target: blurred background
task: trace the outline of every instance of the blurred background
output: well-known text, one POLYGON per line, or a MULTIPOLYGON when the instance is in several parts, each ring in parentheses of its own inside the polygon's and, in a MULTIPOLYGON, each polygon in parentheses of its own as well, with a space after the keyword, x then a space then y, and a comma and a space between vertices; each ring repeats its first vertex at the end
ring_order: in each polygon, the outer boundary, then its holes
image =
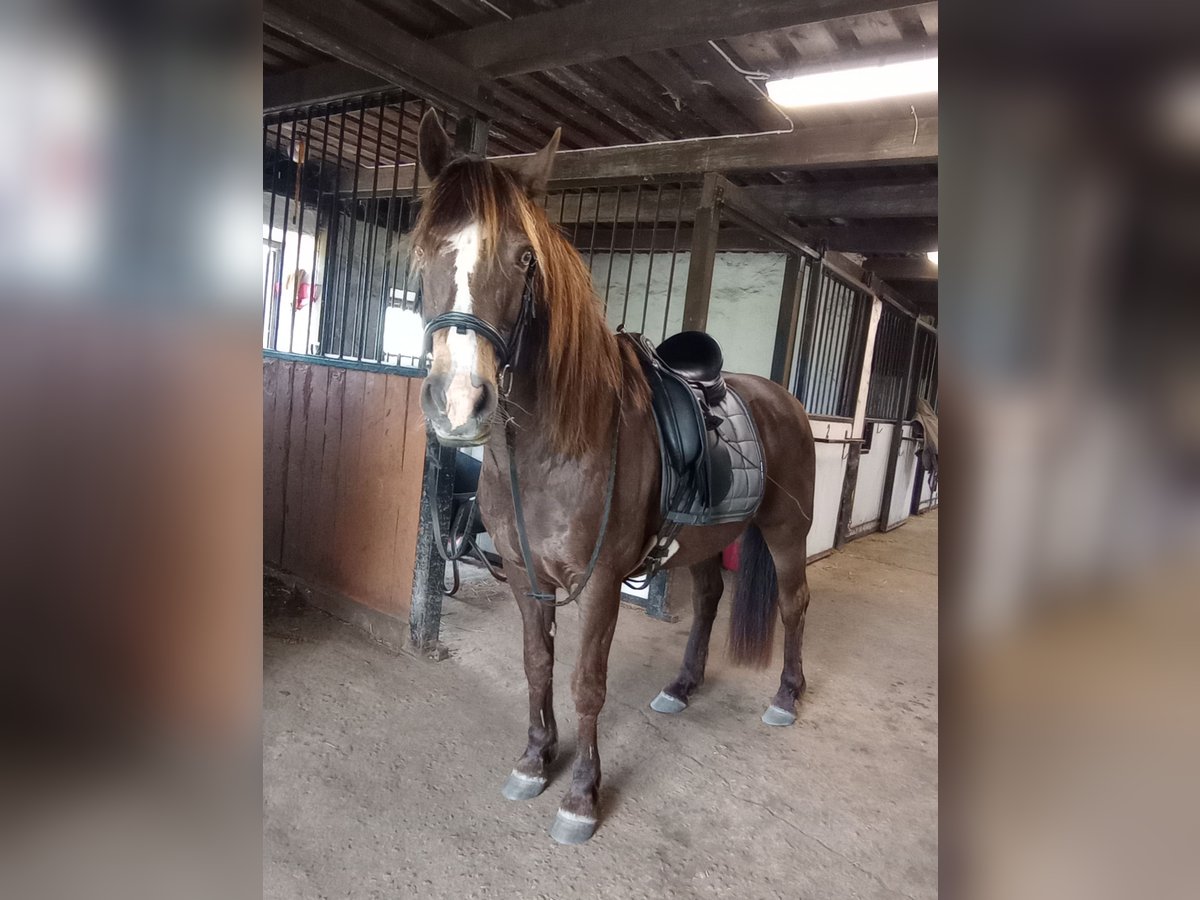
POLYGON ((1080 898, 1194 896, 1198 875, 1193 849, 1200 831, 1200 707, 1193 696, 1200 679, 1200 504, 1200 47, 1196 4, 1052 3, 972 6, 946 16, 942 52, 941 252, 946 494, 943 515, 941 873, 948 896, 1080 898))
MULTIPOLYGON (((6 4, 0 12, 0 106, 8 138, 0 143, 0 346, 0 784, 0 895, 18 897, 254 896, 259 890, 260 521, 261 77, 259 9, 231 3, 182 0, 169 4, 6 4)), ((1200 586, 1200 7, 1193 3, 1059 2, 948 7, 942 39, 940 240, 944 491, 942 874, 947 897, 1194 897, 1200 811, 1200 586)))

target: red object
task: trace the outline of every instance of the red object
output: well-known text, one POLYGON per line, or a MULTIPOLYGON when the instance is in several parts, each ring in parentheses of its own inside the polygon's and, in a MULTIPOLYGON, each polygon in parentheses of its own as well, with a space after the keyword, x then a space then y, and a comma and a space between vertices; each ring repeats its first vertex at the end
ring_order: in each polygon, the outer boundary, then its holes
POLYGON ((740 540, 737 540, 726 547, 722 552, 722 566, 727 570, 735 572, 739 570, 740 552, 740 540))

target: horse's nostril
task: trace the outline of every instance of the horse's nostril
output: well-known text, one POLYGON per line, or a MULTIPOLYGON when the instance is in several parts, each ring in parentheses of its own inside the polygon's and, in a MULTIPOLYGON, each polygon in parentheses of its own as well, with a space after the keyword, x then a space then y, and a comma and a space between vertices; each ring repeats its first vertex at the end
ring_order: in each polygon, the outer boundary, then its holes
POLYGON ((489 383, 485 382, 481 387, 475 406, 473 413, 478 420, 482 420, 490 416, 495 408, 497 393, 495 388, 489 383))
POLYGON ((422 389, 422 404, 428 412, 444 413, 447 406, 447 397, 444 379, 436 377, 428 377, 422 389))

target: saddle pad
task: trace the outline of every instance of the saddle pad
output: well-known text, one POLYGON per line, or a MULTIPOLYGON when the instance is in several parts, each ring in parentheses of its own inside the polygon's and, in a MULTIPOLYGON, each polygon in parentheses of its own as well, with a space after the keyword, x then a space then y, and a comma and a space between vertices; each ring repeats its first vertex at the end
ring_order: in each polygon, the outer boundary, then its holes
POLYGON ((765 480, 761 446, 756 428, 747 406, 731 386, 722 401, 711 410, 722 420, 717 430, 717 439, 710 451, 710 482, 714 487, 711 506, 703 524, 716 524, 747 519, 755 513, 764 494, 765 480), (727 490, 721 491, 716 488, 727 486, 727 490))

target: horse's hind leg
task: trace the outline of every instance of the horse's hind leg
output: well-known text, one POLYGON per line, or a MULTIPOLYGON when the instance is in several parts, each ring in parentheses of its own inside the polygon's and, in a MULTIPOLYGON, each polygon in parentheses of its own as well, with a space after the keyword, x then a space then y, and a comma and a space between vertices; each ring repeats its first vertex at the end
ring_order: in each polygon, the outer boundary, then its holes
POLYGON ((694 615, 690 634, 681 669, 677 678, 653 699, 650 705, 656 711, 663 713, 678 713, 687 707, 692 692, 703 682, 712 629, 723 590, 723 581, 720 564, 721 559, 718 555, 692 566, 694 615))
POLYGON ((802 535, 797 545, 795 536, 768 531, 764 533, 775 561, 779 590, 779 606, 784 629, 784 662, 778 691, 761 719, 768 725, 783 726, 792 725, 796 720, 796 703, 806 688, 802 665, 802 645, 806 615, 810 599, 810 591, 807 583, 805 542, 802 535))

